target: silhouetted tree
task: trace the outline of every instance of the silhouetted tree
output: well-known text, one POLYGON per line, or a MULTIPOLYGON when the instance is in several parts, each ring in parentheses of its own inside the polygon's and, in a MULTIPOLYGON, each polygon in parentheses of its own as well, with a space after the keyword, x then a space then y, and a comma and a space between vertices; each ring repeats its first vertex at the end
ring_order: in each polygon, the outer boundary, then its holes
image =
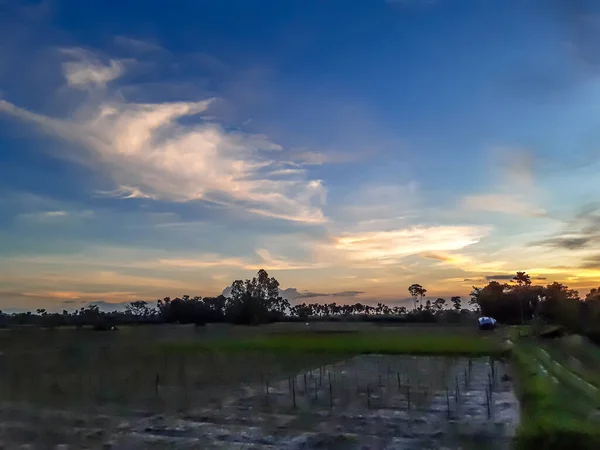
POLYGON ((455 311, 460 311, 462 307, 461 304, 461 297, 459 296, 454 296, 452 297, 451 298, 451 302, 455 311))
POLYGON ((146 301, 140 301, 135 301, 128 304, 125 308, 128 313, 134 316, 141 317, 146 317, 151 313, 151 309, 146 301))
POLYGON ((439 312, 443 310, 446 302, 445 299, 441 298, 437 298, 434 302, 433 305, 434 309, 439 312))
POLYGON ((279 295, 279 282, 274 278, 269 278, 268 274, 265 270, 261 269, 253 279, 247 279, 246 281, 238 280, 234 281, 231 288, 231 297, 227 307, 227 315, 233 323, 248 324, 258 324, 277 320, 282 318, 289 307, 289 302, 279 295))
POLYGON ((413 299, 414 308, 416 311, 417 307, 417 302, 421 302, 427 291, 427 290, 423 288, 420 284, 412 284, 408 289, 408 290, 410 294, 413 299))

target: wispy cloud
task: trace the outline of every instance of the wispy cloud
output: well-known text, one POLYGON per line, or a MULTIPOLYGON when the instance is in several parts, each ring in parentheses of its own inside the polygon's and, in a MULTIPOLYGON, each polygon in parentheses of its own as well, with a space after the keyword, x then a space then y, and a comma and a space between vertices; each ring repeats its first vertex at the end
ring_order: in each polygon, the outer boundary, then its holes
POLYGON ((472 256, 454 253, 429 251, 420 254, 421 257, 438 261, 442 264, 446 264, 458 267, 462 270, 468 272, 474 272, 483 273, 502 269, 506 263, 503 261, 483 261, 479 258, 476 258, 472 256))
POLYGON ((352 262, 374 262, 380 265, 396 264, 405 257, 422 253, 458 250, 479 242, 490 230, 486 227, 454 226, 416 226, 390 231, 374 231, 361 233, 340 235, 334 238, 333 248, 345 259, 352 262))
POLYGON ((547 237, 530 243, 530 246, 537 246, 576 251, 596 248, 600 240, 600 205, 596 203, 592 203, 583 207, 581 211, 568 221, 562 230, 547 237))
POLYGON ((89 219, 93 218, 94 214, 92 210, 76 211, 52 210, 50 211, 42 211, 38 212, 22 213, 17 216, 17 220, 32 222, 37 222, 46 224, 51 223, 63 223, 68 220, 71 221, 81 219, 89 219))
POLYGON ((198 269, 218 267, 230 267, 249 268, 250 264, 242 259, 236 258, 228 258, 217 255, 205 255, 200 259, 159 259, 158 263, 162 265, 184 269, 198 269))
POLYGON ((483 194, 479 195, 466 196, 462 202, 462 206, 468 210, 473 211, 477 211, 508 214, 530 217, 544 217, 547 213, 544 209, 532 204, 520 195, 516 194, 483 194))
POLYGON ((139 39, 127 36, 120 35, 114 38, 114 42, 119 46, 125 49, 137 54, 141 53, 145 53, 159 51, 164 51, 163 47, 157 43, 149 40, 139 39))
POLYGON ((477 211, 529 217, 547 217, 547 211, 538 204, 540 200, 540 193, 535 184, 534 173, 535 159, 530 152, 520 149, 514 149, 498 148, 493 154, 491 166, 495 168, 500 167, 499 177, 496 181, 496 186, 492 188, 492 192, 480 194, 466 195, 461 202, 461 207, 468 211, 477 211))
MULTIPOLYGON (((114 180, 117 187, 112 193, 121 198, 145 197, 183 202, 202 199, 233 208, 240 208, 252 213, 280 219, 321 224, 326 220, 321 209, 325 199, 326 190, 321 180, 309 179, 305 170, 281 171, 295 163, 286 160, 279 146, 262 135, 254 135, 228 130, 218 124, 203 119, 212 101, 207 99, 202 101, 149 104, 130 103, 120 100, 107 100, 83 105, 76 119, 65 120, 48 117, 25 110, 5 101, 0 101, 0 111, 19 119, 37 124, 46 132, 54 134, 86 149, 92 155, 94 168, 105 171, 114 180)), ((123 72, 120 63, 113 61, 104 66, 82 49, 72 49, 67 52, 79 60, 64 66, 65 76, 71 86, 78 88, 104 86, 123 72)))
POLYGON ((69 86, 78 89, 101 88, 105 87, 108 83, 120 77, 124 72, 124 65, 122 61, 110 59, 105 64, 94 54, 81 48, 64 48, 61 53, 73 59, 70 61, 64 62, 62 66, 64 74, 69 86))

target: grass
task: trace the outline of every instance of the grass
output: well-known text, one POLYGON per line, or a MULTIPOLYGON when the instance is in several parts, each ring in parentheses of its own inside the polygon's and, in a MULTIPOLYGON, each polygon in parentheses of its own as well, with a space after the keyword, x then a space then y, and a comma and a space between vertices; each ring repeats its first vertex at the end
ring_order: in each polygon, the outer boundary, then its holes
POLYGON ((296 333, 282 333, 209 341, 178 341, 168 342, 163 345, 175 352, 218 351, 227 352, 261 351, 270 352, 295 352, 341 354, 394 354, 468 356, 501 355, 504 351, 495 336, 471 333, 467 334, 413 333, 379 332, 332 333, 298 332, 296 333))
POLYGON ((589 420, 590 409, 582 395, 558 380, 553 379, 552 372, 542 369, 537 358, 539 350, 533 343, 526 343, 520 342, 513 351, 514 368, 518 379, 517 390, 521 403, 521 423, 517 434, 516 449, 595 449, 600 448, 600 433, 595 422, 589 420))
MULTIPOLYGON (((547 370, 542 369, 539 343, 528 337, 526 327, 502 328, 493 333, 484 333, 468 328, 433 326, 368 327, 360 324, 351 326, 331 325, 278 324, 264 327, 218 327, 186 328, 182 327, 124 328, 117 333, 102 333, 68 330, 54 332, 34 330, 0 332, 0 345, 4 369, 0 371, 0 399, 68 406, 96 404, 109 394, 114 394, 115 399, 103 399, 109 403, 115 402, 127 408, 147 407, 162 410, 177 410, 190 404, 202 404, 222 390, 226 392, 241 383, 259 381, 266 377, 276 380, 310 367, 317 367, 351 355, 371 353, 454 356, 502 356, 508 351, 501 345, 501 338, 509 334, 515 342, 511 357, 522 411, 516 442, 517 449, 600 449, 600 427, 589 418, 597 403, 551 363, 546 360, 547 370), (157 378, 162 386, 157 397, 155 391, 157 378), (44 378, 24 375, 43 373, 44 378)), ((598 348, 583 349, 581 359, 598 348)))

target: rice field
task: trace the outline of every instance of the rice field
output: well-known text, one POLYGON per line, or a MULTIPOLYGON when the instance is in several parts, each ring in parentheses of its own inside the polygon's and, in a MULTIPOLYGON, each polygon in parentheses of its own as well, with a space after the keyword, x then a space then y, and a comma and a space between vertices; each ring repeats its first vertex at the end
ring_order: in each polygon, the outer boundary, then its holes
POLYGON ((503 349, 496 336, 477 333, 468 328, 398 327, 379 327, 362 324, 279 324, 265 327, 145 327, 125 329, 113 333, 78 330, 16 330, 0 332, 0 444, 9 449, 26 443, 34 448, 198 448, 270 448, 275 449, 442 448, 509 448, 517 428, 519 411, 503 349))

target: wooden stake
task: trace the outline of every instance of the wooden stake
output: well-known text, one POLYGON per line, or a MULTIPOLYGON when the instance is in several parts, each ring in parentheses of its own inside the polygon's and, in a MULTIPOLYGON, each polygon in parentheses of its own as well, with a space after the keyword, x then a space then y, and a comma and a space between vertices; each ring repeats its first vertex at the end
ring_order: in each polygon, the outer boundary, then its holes
POLYGON ((329 378, 328 376, 329 386, 329 392, 330 404, 330 408, 333 408, 334 402, 333 397, 332 382, 331 378, 331 374, 329 371, 329 378))

